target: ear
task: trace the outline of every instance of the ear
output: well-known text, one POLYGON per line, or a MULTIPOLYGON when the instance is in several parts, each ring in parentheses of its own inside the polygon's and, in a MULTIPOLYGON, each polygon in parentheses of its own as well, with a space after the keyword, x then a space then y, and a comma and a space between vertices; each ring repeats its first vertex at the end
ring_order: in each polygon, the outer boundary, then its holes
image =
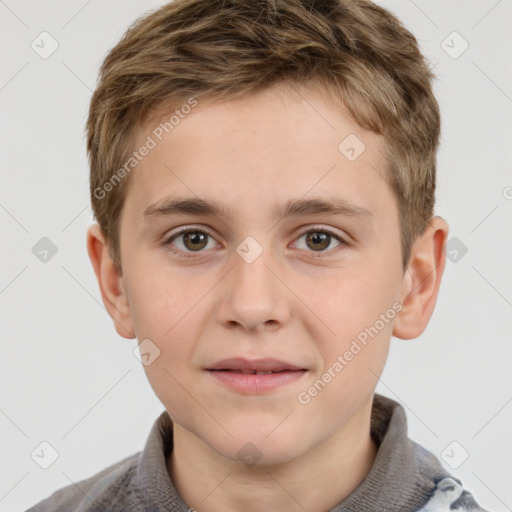
POLYGON ((405 339, 413 339, 418 337, 425 329, 434 310, 446 260, 444 249, 449 229, 447 222, 440 217, 434 217, 428 224, 424 234, 417 239, 412 248, 410 262, 405 272, 402 285, 401 302, 403 308, 396 317, 392 334, 398 338, 405 339))
POLYGON ((115 265, 112 259, 104 236, 99 225, 94 223, 87 231, 87 247, 90 260, 97 278, 103 302, 109 314, 113 320, 117 333, 124 338, 131 339, 135 338, 133 323, 128 300, 123 282, 123 278, 121 273, 115 265))

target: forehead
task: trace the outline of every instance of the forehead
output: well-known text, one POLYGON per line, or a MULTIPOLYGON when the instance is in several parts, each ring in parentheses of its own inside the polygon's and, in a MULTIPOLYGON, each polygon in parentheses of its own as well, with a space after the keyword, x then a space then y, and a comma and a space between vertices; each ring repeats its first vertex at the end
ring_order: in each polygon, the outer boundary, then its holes
POLYGON ((280 84, 257 94, 224 102, 198 99, 195 107, 180 110, 180 105, 155 113, 138 132, 133 147, 140 148, 151 138, 153 147, 135 168, 127 197, 140 214, 169 195, 192 196, 219 204, 223 202, 237 205, 237 214, 250 216, 260 211, 275 211, 278 206, 297 198, 310 196, 339 197, 367 210, 378 209, 386 199, 392 199, 391 191, 386 183, 381 136, 364 130, 351 120, 342 107, 336 104, 319 89, 280 84))

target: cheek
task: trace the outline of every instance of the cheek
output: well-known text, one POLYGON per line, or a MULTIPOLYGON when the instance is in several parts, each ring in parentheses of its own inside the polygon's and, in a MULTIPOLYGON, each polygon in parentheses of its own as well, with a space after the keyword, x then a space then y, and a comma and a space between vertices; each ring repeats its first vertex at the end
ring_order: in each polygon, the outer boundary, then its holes
POLYGON ((145 365, 144 370, 152 389, 168 411, 172 411, 176 418, 187 418, 191 414, 198 414, 198 411, 193 411, 195 402, 190 399, 191 384, 190 379, 190 367, 197 341, 200 337, 200 327, 201 305, 197 303, 200 297, 190 292, 183 292, 187 287, 180 287, 181 293, 173 292, 160 281, 155 287, 143 286, 135 302, 136 332, 139 342, 149 338, 157 355, 150 365, 145 365))
POLYGON ((194 353, 197 341, 200 337, 201 317, 204 313, 200 299, 208 289, 203 290, 200 282, 196 288, 188 285, 174 275, 165 277, 166 273, 170 273, 168 268, 143 272, 144 279, 132 284, 130 305, 138 343, 146 343, 155 356, 150 365, 144 365, 144 370, 149 382, 155 393, 168 409, 185 415, 185 411, 180 411, 181 405, 190 400, 183 388, 189 387, 190 362, 194 353))
POLYGON ((200 299, 208 290, 208 283, 200 279, 191 286, 191 280, 175 270, 168 267, 149 265, 143 265, 135 275, 140 276, 130 282, 130 307, 136 330, 137 337, 154 338, 164 344, 169 342, 194 316, 197 318, 198 303, 200 299))
POLYGON ((317 346, 321 359, 318 377, 324 376, 328 383, 324 392, 321 384, 323 398, 319 402, 324 400, 340 405, 348 399, 357 401, 356 394, 369 392, 375 385, 383 369, 388 353, 393 326, 399 304, 395 296, 397 291, 398 273, 394 271, 386 272, 365 262, 362 268, 340 273, 336 281, 331 282, 331 286, 317 288, 310 300, 314 303, 315 319, 310 328, 313 338, 317 340, 317 346), (363 272, 363 268, 374 270, 363 272), (323 321, 316 320, 317 316, 323 321))
POLYGON ((356 413, 372 394, 385 365, 389 351, 392 321, 391 319, 387 322, 379 320, 362 328, 353 325, 349 328, 353 335, 348 331, 337 337, 336 341, 319 346, 322 356, 324 366, 317 372, 307 388, 303 389, 297 399, 308 411, 309 416, 318 417, 321 423, 335 428, 341 425, 356 413))
POLYGON ((370 327, 388 312, 385 325, 378 324, 379 331, 390 334, 389 323, 394 317, 393 305, 399 296, 397 282, 390 274, 353 271, 351 274, 340 273, 335 280, 331 279, 330 286, 320 287, 312 287, 310 283, 305 283, 305 287, 308 291, 308 305, 311 304, 311 309, 315 314, 316 322, 318 326, 322 325, 323 332, 327 334, 321 337, 335 347, 342 347, 366 328, 370 327))

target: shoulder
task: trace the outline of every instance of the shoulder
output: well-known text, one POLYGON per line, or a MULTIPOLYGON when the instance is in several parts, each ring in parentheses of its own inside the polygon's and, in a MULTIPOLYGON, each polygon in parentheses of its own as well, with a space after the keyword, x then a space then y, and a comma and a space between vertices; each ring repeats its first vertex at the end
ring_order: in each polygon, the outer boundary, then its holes
POLYGON ((431 452, 416 442, 410 441, 414 448, 415 456, 419 463, 420 472, 426 475, 430 476, 431 483, 426 503, 416 512, 433 512, 450 511, 455 510, 459 512, 489 512, 480 506, 470 491, 465 488, 462 481, 444 468, 437 457, 431 452))
POLYGON ((429 500, 418 512, 435 512, 455 510, 461 512, 489 512, 480 507, 470 492, 463 488, 462 482, 453 477, 446 477, 439 481, 434 488, 429 500))
POLYGON ((137 466, 141 452, 138 452, 111 465, 92 476, 57 490, 48 497, 29 508, 26 512, 91 512, 100 509, 100 503, 107 494, 114 493, 118 495, 124 489, 128 490, 137 466))

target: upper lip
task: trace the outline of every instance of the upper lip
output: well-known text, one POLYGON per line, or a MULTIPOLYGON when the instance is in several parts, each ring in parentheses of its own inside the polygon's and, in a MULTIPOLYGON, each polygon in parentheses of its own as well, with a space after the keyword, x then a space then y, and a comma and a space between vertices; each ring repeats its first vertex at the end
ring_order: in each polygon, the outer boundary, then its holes
POLYGON ((288 370, 291 371, 304 370, 304 368, 279 360, 271 358, 266 358, 249 360, 241 357, 235 357, 221 360, 217 362, 212 366, 206 369, 211 370, 233 370, 266 372, 271 371, 275 372, 288 370))

